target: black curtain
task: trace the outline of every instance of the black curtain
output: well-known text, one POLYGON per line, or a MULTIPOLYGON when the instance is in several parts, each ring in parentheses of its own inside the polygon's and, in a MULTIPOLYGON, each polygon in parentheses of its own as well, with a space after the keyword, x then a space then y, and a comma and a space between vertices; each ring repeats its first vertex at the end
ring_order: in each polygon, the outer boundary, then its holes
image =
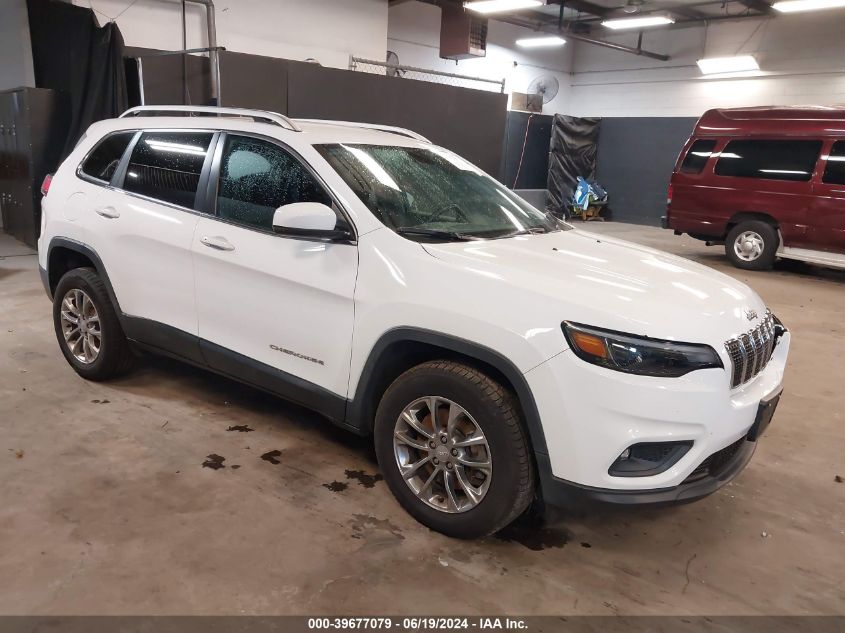
POLYGON ((128 107, 127 86, 123 58, 124 43, 119 29, 114 22, 99 28, 93 10, 54 0, 27 0, 36 86, 56 90, 61 94, 65 106, 69 111, 70 127, 67 138, 55 140, 63 146, 62 158, 69 153, 90 124, 96 121, 117 116, 128 107))
POLYGON ((601 118, 582 118, 555 114, 551 136, 549 161, 547 210, 561 217, 568 215, 567 211, 579 176, 589 180, 595 178, 597 149, 601 118))

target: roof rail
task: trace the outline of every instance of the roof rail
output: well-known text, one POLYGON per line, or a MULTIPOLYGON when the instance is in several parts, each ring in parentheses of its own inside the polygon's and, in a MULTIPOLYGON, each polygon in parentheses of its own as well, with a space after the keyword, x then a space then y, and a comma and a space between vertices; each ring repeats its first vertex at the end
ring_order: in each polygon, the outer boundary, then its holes
POLYGON ((242 108, 232 108, 208 106, 197 106, 165 105, 163 106, 138 106, 126 110, 119 118, 138 116, 155 116, 163 114, 175 116, 223 116, 249 118, 255 121, 274 124, 295 132, 302 131, 290 118, 275 112, 242 108))
POLYGON ((399 127, 366 123, 328 120, 314 119, 302 119, 296 118, 296 122, 352 127, 382 131, 396 134, 412 138, 427 143, 432 143, 429 139, 411 130, 399 127))

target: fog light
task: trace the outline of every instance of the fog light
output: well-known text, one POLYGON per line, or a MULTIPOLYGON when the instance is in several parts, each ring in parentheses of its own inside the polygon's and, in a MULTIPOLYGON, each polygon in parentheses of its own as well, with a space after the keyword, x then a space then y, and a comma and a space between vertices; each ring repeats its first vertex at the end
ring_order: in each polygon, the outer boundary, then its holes
POLYGON ((613 463, 607 472, 612 476, 625 477, 637 477, 652 476, 664 472, 680 460, 693 445, 693 441, 675 441, 673 442, 639 443, 626 448, 613 463))

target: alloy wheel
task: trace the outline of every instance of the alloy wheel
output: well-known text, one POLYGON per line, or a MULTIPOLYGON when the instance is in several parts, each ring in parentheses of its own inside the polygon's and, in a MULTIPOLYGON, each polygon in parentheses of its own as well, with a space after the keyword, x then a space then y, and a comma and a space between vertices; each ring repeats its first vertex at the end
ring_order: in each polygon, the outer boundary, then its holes
POLYGON ((428 396, 414 401, 404 408, 395 425, 393 442, 395 458, 403 479, 415 495, 429 506, 445 513, 458 513, 470 510, 481 502, 489 489, 492 476, 492 460, 489 445, 481 428, 472 416, 460 405, 444 397, 428 396))
POLYGON ((76 288, 68 291, 63 298, 61 306, 61 322, 62 332, 66 346, 72 355, 80 362, 86 364, 91 364, 98 358, 102 343, 102 337, 99 314, 92 300, 83 290, 76 288))

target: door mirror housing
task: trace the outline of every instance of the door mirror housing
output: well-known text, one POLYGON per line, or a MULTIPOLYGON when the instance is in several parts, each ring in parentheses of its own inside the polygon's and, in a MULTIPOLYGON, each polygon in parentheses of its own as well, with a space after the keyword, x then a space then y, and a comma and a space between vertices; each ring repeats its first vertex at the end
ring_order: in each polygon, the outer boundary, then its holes
POLYGON ((275 210, 273 221, 273 231, 280 235, 304 238, 334 240, 353 240, 353 232, 343 219, 339 219, 338 215, 332 208, 325 204, 313 202, 298 202, 281 206, 275 210))

